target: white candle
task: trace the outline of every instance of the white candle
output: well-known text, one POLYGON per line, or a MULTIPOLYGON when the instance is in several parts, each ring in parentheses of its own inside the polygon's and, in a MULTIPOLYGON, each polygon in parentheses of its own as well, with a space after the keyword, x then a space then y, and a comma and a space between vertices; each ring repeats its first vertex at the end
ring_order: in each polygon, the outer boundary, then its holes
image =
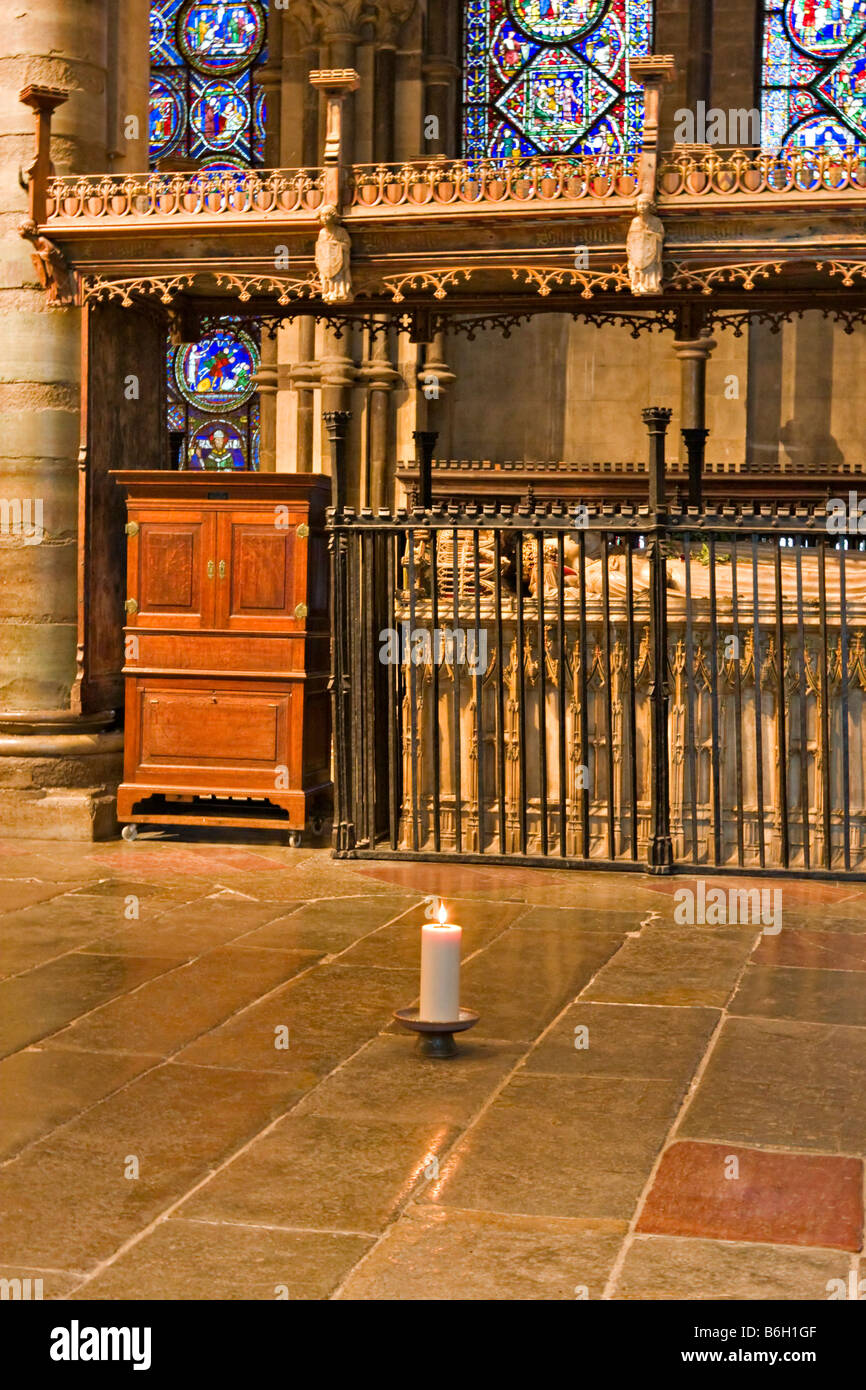
POLYGON ((462 929, 459 925, 447 924, 445 907, 439 907, 439 923, 425 923, 422 927, 422 947, 420 1001, 420 1020, 430 1022, 456 1022, 459 1017, 459 983, 462 929))

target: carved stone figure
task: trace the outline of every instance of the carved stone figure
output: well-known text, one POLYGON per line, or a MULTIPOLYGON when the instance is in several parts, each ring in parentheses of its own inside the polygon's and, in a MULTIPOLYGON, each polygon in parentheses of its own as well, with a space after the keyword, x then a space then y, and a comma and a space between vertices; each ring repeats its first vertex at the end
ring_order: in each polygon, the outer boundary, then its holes
POLYGON ((327 303, 347 302, 352 299, 351 266, 351 238, 341 225, 336 207, 327 203, 321 208, 319 216, 323 225, 317 240, 315 256, 316 265, 321 281, 323 301, 327 303))
POLYGON ((655 214, 653 201, 646 193, 637 199, 637 214, 630 225, 627 242, 630 281, 632 293, 637 296, 659 294, 662 290, 664 227, 662 222, 655 214))
POLYGON ((20 225, 20 234, 33 244, 33 263, 47 296, 47 304, 54 306, 71 306, 77 302, 77 277, 68 264, 60 249, 48 238, 39 234, 35 222, 27 220, 20 225))

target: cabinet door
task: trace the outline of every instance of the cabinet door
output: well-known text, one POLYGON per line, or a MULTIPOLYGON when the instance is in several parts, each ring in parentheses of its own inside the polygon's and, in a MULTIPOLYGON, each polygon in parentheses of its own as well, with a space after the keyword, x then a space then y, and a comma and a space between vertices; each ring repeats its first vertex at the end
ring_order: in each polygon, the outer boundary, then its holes
POLYGON ((286 524, 276 525, 274 511, 253 512, 239 508, 220 512, 218 519, 217 625, 228 630, 266 632, 304 629, 304 614, 296 615, 295 609, 306 600, 306 539, 298 536, 297 529, 305 520, 305 511, 280 513, 286 524))
POLYGON ((193 508, 180 512, 153 508, 130 513, 140 530, 130 538, 128 595, 138 603, 138 612, 127 619, 130 625, 142 627, 211 628, 214 624, 216 576, 215 553, 215 515, 193 508))

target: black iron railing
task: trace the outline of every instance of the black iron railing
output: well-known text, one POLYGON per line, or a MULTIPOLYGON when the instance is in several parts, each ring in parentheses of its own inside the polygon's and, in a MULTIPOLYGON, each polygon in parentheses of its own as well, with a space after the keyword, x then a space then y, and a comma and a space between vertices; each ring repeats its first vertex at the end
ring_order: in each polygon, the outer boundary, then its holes
POLYGON ((866 748, 861 725, 866 686, 866 556, 857 537, 833 534, 824 514, 644 509, 593 512, 565 505, 459 509, 443 505, 392 514, 342 511, 331 516, 334 609, 335 851, 339 855, 395 856, 642 869, 662 874, 676 868, 866 874, 866 748))

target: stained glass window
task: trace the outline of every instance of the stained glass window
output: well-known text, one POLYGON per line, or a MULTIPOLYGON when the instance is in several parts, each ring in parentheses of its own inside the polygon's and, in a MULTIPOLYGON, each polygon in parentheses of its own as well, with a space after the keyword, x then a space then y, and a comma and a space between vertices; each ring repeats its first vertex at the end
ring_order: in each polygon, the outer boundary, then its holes
POLYGON ((653 52, 653 0, 467 0, 465 7, 464 74, 464 153, 466 157, 516 158, 538 154, 598 153, 634 159, 640 150, 643 121, 643 92, 629 77, 629 60, 653 52))
POLYGON ((200 162, 219 172, 229 160, 248 166, 262 164, 264 157, 265 96, 253 83, 254 70, 266 59, 267 0, 153 0, 151 7, 151 74, 150 141, 152 162, 178 156, 200 162))
POLYGON ((210 326, 198 343, 167 349, 168 427, 176 439, 179 468, 223 470, 238 469, 258 470, 260 407, 255 391, 255 377, 260 361, 258 333, 240 325, 236 320, 222 319, 210 326))
MULTIPOLYGON (((152 163, 179 158, 199 164, 202 173, 194 175, 194 184, 228 173, 242 179, 246 169, 264 163, 265 96, 253 82, 255 70, 265 59, 268 0, 152 0, 150 15, 150 143, 152 163)), ((254 388, 259 364, 259 333, 228 318, 211 323, 199 343, 167 348, 167 422, 179 468, 258 469, 260 437, 260 404, 254 388)))
POLYGON ((768 150, 784 152, 796 147, 830 151, 866 142, 866 0, 764 0, 762 123, 762 145, 768 150))

